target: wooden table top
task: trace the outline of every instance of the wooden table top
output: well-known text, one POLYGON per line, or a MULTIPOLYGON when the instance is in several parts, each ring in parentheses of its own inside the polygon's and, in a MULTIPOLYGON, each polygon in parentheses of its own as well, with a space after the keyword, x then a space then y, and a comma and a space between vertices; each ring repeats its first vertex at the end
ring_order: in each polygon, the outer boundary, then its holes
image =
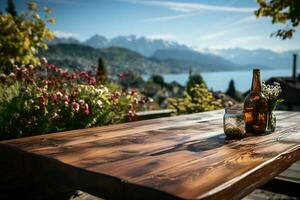
POLYGON ((222 124, 223 110, 164 118, 79 130, 43 135, 0 142, 0 154, 1 160, 5 159, 13 161, 25 169, 37 171, 89 193, 111 199, 238 199, 246 195, 272 178, 287 168, 294 162, 300 158, 300 112, 276 112, 277 118, 277 131, 271 134, 259 136, 249 136, 239 140, 226 140, 222 124))

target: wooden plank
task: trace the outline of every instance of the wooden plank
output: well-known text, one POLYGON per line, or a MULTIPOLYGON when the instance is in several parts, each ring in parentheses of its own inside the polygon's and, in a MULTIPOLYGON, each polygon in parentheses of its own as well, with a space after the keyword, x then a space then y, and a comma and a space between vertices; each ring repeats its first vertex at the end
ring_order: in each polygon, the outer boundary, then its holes
POLYGON ((241 198, 259 186, 265 183, 288 167, 300 157, 300 114, 296 112, 278 112, 278 131, 272 134, 254 137, 250 135, 242 140, 226 140, 223 132, 222 121, 223 111, 210 112, 137 122, 132 123, 45 135, 0 142, 0 147, 9 153, 18 152, 24 156, 24 167, 28 169, 39 168, 42 174, 50 171, 52 176, 57 178, 63 175, 65 184, 102 197, 117 199, 200 199, 205 198, 218 199, 223 198, 234 199, 241 198))
POLYGON ((176 112, 176 110, 170 109, 164 109, 160 110, 156 110, 146 111, 137 112, 136 115, 136 119, 134 120, 146 120, 158 118, 164 117, 168 117, 172 115, 171 114, 176 112))
POLYGON ((108 139, 114 139, 123 136, 128 136, 134 134, 142 133, 146 131, 152 131, 170 127, 174 128, 180 126, 187 125, 195 122, 208 121, 214 119, 221 119, 224 112, 223 110, 219 110, 206 113, 200 113, 189 115, 185 115, 143 121, 120 124, 117 125, 75 130, 50 134, 34 136, 25 138, 17 139, 6 141, 2 141, 3 144, 8 144, 12 146, 16 146, 21 149, 29 151, 40 148, 55 148, 60 147, 66 145, 76 145, 82 143, 87 143, 96 141, 97 139, 101 140, 108 139))

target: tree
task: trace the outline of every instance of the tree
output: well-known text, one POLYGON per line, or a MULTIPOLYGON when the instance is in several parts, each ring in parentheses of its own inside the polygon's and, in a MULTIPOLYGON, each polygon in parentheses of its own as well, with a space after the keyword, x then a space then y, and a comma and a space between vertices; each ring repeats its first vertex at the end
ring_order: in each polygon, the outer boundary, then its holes
POLYGON ((44 12, 46 13, 44 20, 40 18, 39 14, 37 12, 37 5, 33 2, 29 2, 27 12, 24 12, 14 18, 11 14, 4 14, 0 15, 0 71, 7 73, 11 72, 13 64, 19 65, 23 65, 25 66, 31 64, 35 65, 39 64, 39 60, 36 56, 40 49, 47 49, 46 41, 54 38, 53 33, 46 27, 46 23, 55 23, 54 19, 48 16, 51 12, 48 8, 44 8, 44 12))
POLYGON ((14 6, 13 0, 7 0, 7 6, 6 10, 10 15, 11 13, 11 15, 14 19, 17 15, 17 13, 15 9, 15 4, 14 6))
POLYGON ((241 101, 242 100, 242 96, 241 93, 236 90, 234 80, 231 79, 229 83, 229 86, 226 92, 227 95, 238 101, 241 101))
POLYGON ((105 62, 103 58, 101 56, 98 60, 97 76, 97 81, 101 83, 106 83, 108 78, 107 77, 107 67, 105 62))
POLYGON ((199 85, 203 84, 206 88, 206 85, 201 75, 199 74, 192 74, 192 69, 190 68, 189 72, 189 76, 187 84, 187 93, 189 94, 191 93, 191 89, 197 85, 197 84, 199 85))
POLYGON ((165 84, 164 79, 161 75, 152 75, 151 79, 152 79, 153 82, 161 86, 162 88, 165 84))
POLYGON ((226 94, 233 98, 234 98, 236 94, 235 83, 234 85, 234 80, 231 79, 229 83, 229 86, 226 92, 226 94))
POLYGON ((281 23, 286 25, 286 27, 282 29, 280 29, 276 32, 272 33, 271 36, 274 36, 279 37, 283 39, 288 39, 292 38, 293 34, 300 25, 300 1, 298 0, 269 0, 271 1, 263 0, 256 0, 259 5, 259 9, 255 11, 255 15, 259 18, 260 17, 271 17, 272 19, 272 23, 275 24, 281 23))

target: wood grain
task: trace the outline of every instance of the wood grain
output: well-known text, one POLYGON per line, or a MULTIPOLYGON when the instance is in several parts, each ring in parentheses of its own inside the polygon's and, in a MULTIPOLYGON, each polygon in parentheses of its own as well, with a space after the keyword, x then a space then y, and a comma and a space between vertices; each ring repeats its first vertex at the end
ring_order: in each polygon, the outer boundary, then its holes
POLYGON ((22 166, 24 170, 39 170, 40 174, 45 174, 75 188, 109 199, 238 199, 246 195, 272 178, 287 168, 294 162, 300 158, 300 113, 294 112, 277 112, 277 132, 268 135, 252 136, 250 132, 246 137, 240 140, 227 140, 223 132, 222 122, 223 110, 210 112, 129 123, 103 127, 50 134, 0 142, 0 155, 3 162, 11 160, 18 155, 20 161, 13 164, 22 166))

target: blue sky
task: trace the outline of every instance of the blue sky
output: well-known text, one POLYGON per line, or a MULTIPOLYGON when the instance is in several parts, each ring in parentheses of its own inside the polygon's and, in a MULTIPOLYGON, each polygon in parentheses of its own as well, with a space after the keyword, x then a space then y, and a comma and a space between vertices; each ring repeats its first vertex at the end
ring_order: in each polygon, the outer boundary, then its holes
MULTIPOLYGON (((300 32, 298 31, 292 40, 283 41, 277 38, 270 38, 270 34, 282 26, 272 25, 270 19, 261 19, 257 20, 254 16, 253 12, 257 7, 255 0, 36 0, 39 7, 48 6, 53 12, 52 16, 56 19, 57 23, 48 27, 59 36, 72 36, 84 41, 96 33, 110 38, 120 35, 130 35, 145 36, 149 38, 159 38, 169 40, 173 40, 199 50, 206 48, 214 49, 238 47, 250 49, 263 48, 280 51, 296 49, 300 49, 300 32)), ((26 1, 18 0, 14 0, 19 10, 24 10, 26 1)), ((3 12, 5 5, 5 0, 0 0, 2 2, 0 7, 3 12)))

